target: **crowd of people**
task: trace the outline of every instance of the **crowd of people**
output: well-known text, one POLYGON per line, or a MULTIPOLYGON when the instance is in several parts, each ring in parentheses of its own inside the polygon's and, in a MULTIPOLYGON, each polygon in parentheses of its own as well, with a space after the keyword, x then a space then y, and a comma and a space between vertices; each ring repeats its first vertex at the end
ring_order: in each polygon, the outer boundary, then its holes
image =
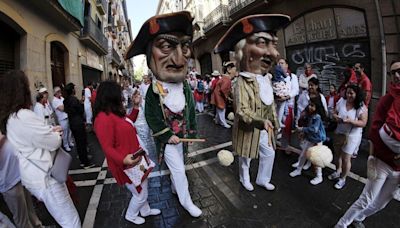
MULTIPOLYGON (((74 84, 70 83, 63 88, 55 87, 51 102, 46 88, 40 88, 36 95, 36 102, 33 107, 28 78, 23 71, 13 70, 0 76, 0 89, 2 96, 0 103, 0 191, 13 215, 13 221, 17 227, 41 227, 41 222, 36 215, 31 202, 31 195, 42 201, 57 223, 63 227, 81 227, 81 223, 65 182, 61 182, 50 173, 56 152, 60 147, 69 152, 75 146, 82 168, 87 169, 94 166, 88 154, 87 130, 93 129, 105 155, 110 170, 117 183, 133 194, 124 218, 135 224, 145 224, 145 217, 160 214, 160 209, 150 207, 148 200, 148 176, 156 162, 165 162, 171 173, 171 187, 183 208, 193 217, 200 217, 203 211, 193 203, 189 189, 189 182, 185 172, 184 157, 188 150, 188 144, 198 141, 196 117, 196 111, 203 113, 207 104, 215 116, 215 123, 225 128, 232 128, 225 119, 231 111, 233 116, 232 139, 233 152, 238 155, 239 181, 246 190, 253 191, 250 174, 251 159, 259 159, 259 165, 255 183, 268 191, 276 189, 271 181, 276 150, 291 152, 289 146, 294 135, 299 137, 301 152, 289 175, 293 177, 301 175, 302 170, 314 167, 315 177, 309 181, 313 186, 323 182, 322 166, 311 162, 307 154, 311 147, 333 145, 335 169, 327 178, 336 181, 334 188, 341 189, 345 186, 353 158, 357 157, 364 129, 368 121, 368 108, 372 95, 372 85, 360 63, 349 66, 343 72, 344 80, 337 90, 334 84, 330 85, 329 91, 321 91, 319 75, 315 74, 311 63, 305 64, 303 73, 298 76, 290 71, 287 59, 280 58, 276 46, 277 41, 276 32, 290 22, 287 15, 254 15, 245 17, 234 23, 214 48, 216 53, 235 51, 235 60, 224 62, 222 74, 215 70, 209 75, 200 75, 194 68, 188 73, 188 61, 191 56, 192 18, 188 12, 177 12, 172 14, 155 16, 146 21, 127 53, 126 58, 146 54, 153 77, 145 75, 141 84, 132 86, 126 81, 122 87, 113 81, 102 81, 97 90, 97 83, 89 83, 82 92, 82 100, 77 99, 74 84), (148 154, 152 149, 158 153, 158 161, 153 161, 148 154)), ((400 85, 400 60, 395 60, 390 66, 391 81, 388 94, 380 99, 371 122, 370 139, 374 148, 368 160, 368 180, 363 191, 358 199, 339 220, 335 227, 346 227, 352 224, 361 226, 364 219, 384 208, 400 185, 400 85)), ((5 218, 0 213, 0 222, 5 218)))

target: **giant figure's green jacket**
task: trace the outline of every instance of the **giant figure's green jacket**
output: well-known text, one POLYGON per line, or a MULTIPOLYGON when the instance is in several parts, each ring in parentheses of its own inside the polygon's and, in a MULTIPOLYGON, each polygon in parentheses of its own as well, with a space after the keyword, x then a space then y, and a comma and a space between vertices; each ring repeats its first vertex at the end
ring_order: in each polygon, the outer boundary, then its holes
MULTIPOLYGON (((159 92, 155 81, 149 88, 146 94, 145 103, 145 114, 146 120, 149 126, 153 132, 153 136, 155 140, 157 152, 162 155, 170 137, 174 135, 174 132, 173 132, 165 119, 162 108, 162 105, 160 101, 160 97, 162 93, 159 92)), ((197 127, 195 115, 195 105, 193 95, 189 86, 185 80, 183 83, 183 88, 186 102, 184 110, 184 117, 186 121, 186 131, 189 133, 185 136, 181 135, 177 135, 178 137, 183 138, 196 138, 197 131, 197 127)), ((187 148, 188 147, 184 146, 184 152, 187 152, 187 148)))

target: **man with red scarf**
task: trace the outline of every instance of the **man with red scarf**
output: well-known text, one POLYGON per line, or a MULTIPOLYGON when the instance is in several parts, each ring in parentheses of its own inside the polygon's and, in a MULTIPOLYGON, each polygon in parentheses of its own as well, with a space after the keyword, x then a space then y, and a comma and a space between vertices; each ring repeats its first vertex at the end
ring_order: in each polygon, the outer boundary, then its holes
POLYGON ((304 67, 305 67, 305 69, 304 74, 300 74, 299 79, 299 84, 300 92, 301 92, 308 89, 308 80, 312 78, 317 78, 317 76, 312 69, 312 65, 310 63, 306 63, 304 67))
POLYGON ((356 73, 357 78, 357 82, 364 91, 365 93, 365 97, 364 102, 367 108, 371 100, 372 94, 372 85, 370 80, 364 71, 364 66, 360 63, 356 63, 354 66, 354 70, 356 73))
POLYGON ((376 108, 369 136, 373 144, 373 152, 368 159, 368 179, 363 191, 357 201, 352 205, 338 222, 334 228, 341 228, 349 226, 351 223, 355 227, 364 227, 362 221, 367 217, 374 214, 384 208, 390 201, 397 190, 400 183, 400 157, 399 150, 393 150, 387 145, 390 140, 399 139, 400 133, 399 123, 400 117, 400 59, 391 62, 390 73, 392 77, 392 81, 389 88, 389 93, 382 97, 379 101, 376 108), (397 121, 397 125, 388 124, 388 121, 397 121))

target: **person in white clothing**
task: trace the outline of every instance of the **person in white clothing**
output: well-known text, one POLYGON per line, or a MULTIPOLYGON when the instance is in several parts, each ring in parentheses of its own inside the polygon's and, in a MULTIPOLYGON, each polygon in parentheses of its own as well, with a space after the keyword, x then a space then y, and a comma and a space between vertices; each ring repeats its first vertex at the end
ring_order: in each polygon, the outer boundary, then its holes
POLYGON ((275 155, 275 134, 274 129, 278 129, 280 125, 277 119, 276 114, 273 91, 270 76, 268 72, 271 62, 276 60, 279 55, 276 45, 277 42, 276 31, 286 25, 289 21, 291 17, 284 15, 276 15, 260 14, 245 17, 234 23, 218 42, 214 50, 215 53, 222 53, 234 50, 239 73, 234 91, 234 103, 235 117, 232 134, 232 145, 233 149, 239 156, 239 180, 244 188, 249 191, 254 190, 250 177, 250 164, 252 159, 259 158, 259 164, 256 181, 256 184, 267 190, 271 191, 276 188, 271 182, 272 172, 275 155))
POLYGON ((44 124, 42 120, 35 113, 30 110, 31 104, 32 106, 28 79, 23 71, 13 70, 1 75, 0 78, 0 91, 5 92, 2 94, 9 94, 8 98, 3 96, 0 107, 0 131, 4 133, 15 148, 19 161, 21 181, 24 186, 38 199, 43 202, 50 213, 60 226, 67 228, 77 228, 81 227, 80 218, 68 192, 66 185, 57 181, 48 173, 53 164, 53 160, 56 150, 61 146, 61 140, 62 128, 59 126, 52 127, 44 124))
POLYGON ((193 34, 192 18, 189 12, 184 11, 174 13, 161 15, 157 15, 147 20, 140 30, 139 34, 128 49, 126 57, 127 59, 140 54, 146 54, 147 63, 155 77, 146 94, 145 103, 145 114, 146 120, 153 133, 160 158, 164 158, 166 164, 171 172, 171 178, 172 188, 176 190, 180 203, 189 213, 192 217, 198 217, 203 213, 193 202, 190 195, 188 180, 185 171, 184 158, 184 152, 187 152, 187 144, 181 141, 182 138, 189 139, 196 137, 196 126, 194 102, 192 92, 185 78, 187 74, 189 57, 192 55, 191 42, 193 34))
POLYGON ((50 125, 49 118, 49 113, 47 108, 46 107, 47 100, 46 99, 43 94, 39 93, 36 96, 36 103, 33 110, 34 112, 46 125, 50 125))
POLYGON ((283 113, 283 117, 282 121, 283 121, 285 127, 282 130, 281 147, 284 150, 288 153, 287 148, 288 148, 291 136, 291 132, 293 127, 294 119, 294 112, 295 98, 299 93, 299 85, 297 76, 289 71, 288 64, 287 60, 283 58, 278 59, 278 63, 282 68, 286 74, 285 80, 287 84, 290 84, 290 91, 288 96, 283 99, 286 101, 286 107, 283 113))
POLYGON ((148 75, 143 75, 143 81, 140 85, 139 87, 140 95, 141 95, 144 100, 146 96, 146 94, 148 89, 151 84, 151 77, 148 75))
MULTIPOLYGON (((320 100, 326 116, 328 115, 328 110, 326 100, 320 89, 319 84, 319 80, 316 78, 311 78, 308 82, 308 90, 305 90, 300 94, 297 105, 298 105, 297 110, 298 108, 298 116, 296 119, 296 127, 304 127, 308 123, 305 121, 303 121, 306 113, 305 114, 305 109, 309 104, 310 99, 313 98, 320 98, 320 100)), ((311 162, 307 160, 307 162, 303 167, 304 170, 309 169, 311 166, 311 162)), ((300 156, 299 159, 296 163, 292 164, 292 168, 297 168, 299 164, 300 160, 300 156)))
MULTIPOLYGON (((398 93, 393 94, 393 88, 400 92, 400 59, 395 59, 390 66, 390 73, 392 81, 389 91, 385 96, 381 97, 376 107, 370 129, 369 135, 373 148, 368 159, 368 178, 364 188, 360 196, 350 207, 346 212, 339 220, 334 228, 345 228, 351 225, 354 227, 364 227, 363 222, 367 217, 372 215, 385 208, 388 203, 394 198, 399 189, 400 179, 400 155, 388 147, 384 142, 390 137, 382 137, 379 131, 385 123, 385 121, 389 115, 389 111, 398 93)), ((374 220, 380 221, 379 214, 374 220)))
POLYGON ((305 69, 303 74, 302 72, 299 77, 299 86, 300 92, 301 92, 308 89, 308 81, 312 78, 317 78, 317 76, 314 72, 310 63, 306 63, 304 66, 305 69))
POLYGON ((62 96, 61 88, 60 87, 56 87, 52 90, 54 91, 54 96, 52 102, 52 106, 55 111, 58 122, 61 126, 63 130, 63 146, 66 151, 69 152, 71 151, 71 146, 73 145, 71 141, 71 134, 69 126, 68 116, 66 112, 64 112, 64 105, 63 103, 64 99, 62 96))
MULTIPOLYGON (((13 220, 17 227, 30 228, 38 227, 42 227, 42 223, 37 216, 35 210, 33 206, 31 194, 22 186, 20 176, 19 166, 19 162, 17 157, 15 153, 15 149, 12 145, 3 134, 0 133, 0 192, 3 196, 4 200, 9 208, 13 215, 13 220)), ((0 227, 4 227, 0 223, 0 227)))
POLYGON ((353 154, 357 152, 361 143, 363 127, 366 126, 368 119, 368 111, 363 102, 363 91, 358 85, 352 84, 347 86, 346 93, 346 97, 341 99, 337 102, 335 112, 333 113, 333 117, 338 124, 335 133, 333 142, 336 155, 336 171, 327 177, 331 180, 339 178, 337 182, 334 186, 337 189, 342 189, 346 182, 346 178, 351 168, 351 158, 353 154))
POLYGON ((84 108, 85 112, 86 122, 87 125, 91 125, 92 123, 92 116, 93 118, 91 103, 91 90, 93 89, 92 84, 90 81, 87 86, 84 90, 84 108))
POLYGON ((48 116, 48 120, 45 122, 48 122, 49 125, 55 126, 56 124, 54 115, 54 111, 50 103, 49 98, 49 94, 47 88, 43 87, 39 89, 38 93, 41 94, 42 94, 46 101, 44 105, 45 109, 46 116, 47 114, 48 116))

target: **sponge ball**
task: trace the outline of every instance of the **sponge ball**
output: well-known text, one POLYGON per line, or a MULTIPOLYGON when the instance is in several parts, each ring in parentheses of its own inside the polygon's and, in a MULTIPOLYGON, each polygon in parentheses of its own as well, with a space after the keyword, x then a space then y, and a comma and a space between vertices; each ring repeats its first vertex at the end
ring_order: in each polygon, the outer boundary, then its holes
POLYGON ((232 152, 231 152, 227 150, 220 150, 217 154, 218 159, 220 164, 223 166, 228 166, 232 164, 234 160, 234 156, 233 156, 232 152))
POLYGON ((331 150, 326 146, 324 145, 318 145, 316 146, 310 147, 306 152, 306 156, 308 160, 310 160, 313 165, 324 168, 326 166, 331 163, 333 159, 333 155, 331 150))
POLYGON ((232 112, 230 112, 227 117, 228 120, 233 121, 234 119, 234 113, 232 112))

